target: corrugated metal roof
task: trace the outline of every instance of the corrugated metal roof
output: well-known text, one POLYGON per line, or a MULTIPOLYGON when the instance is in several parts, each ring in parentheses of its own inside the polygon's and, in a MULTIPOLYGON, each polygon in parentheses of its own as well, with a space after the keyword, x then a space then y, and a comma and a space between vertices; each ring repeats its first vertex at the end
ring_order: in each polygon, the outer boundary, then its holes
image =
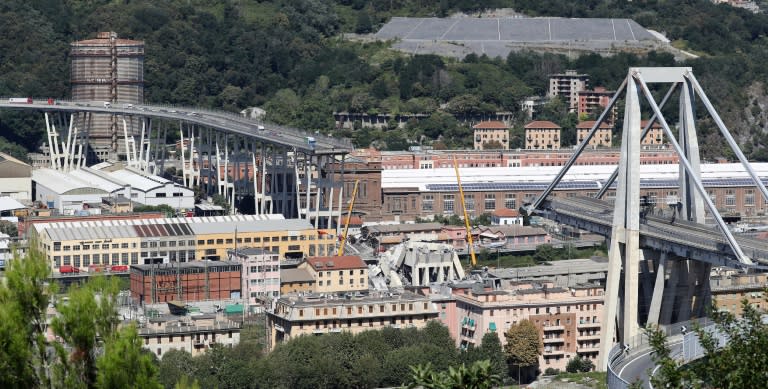
POLYGON ((118 191, 124 188, 124 185, 116 182, 106 177, 101 174, 97 174, 96 171, 86 168, 74 170, 69 172, 69 176, 75 177, 93 186, 101 189, 107 192, 113 192, 118 191))
POLYGON ((108 173, 109 175, 122 181, 134 188, 146 192, 156 188, 161 187, 170 182, 170 181, 158 176, 149 176, 143 175, 128 169, 123 169, 108 173))
POLYGON ((37 223, 33 225, 38 233, 47 232, 53 240, 78 240, 129 237, 191 236, 198 234, 227 233, 234 232, 235 228, 240 232, 283 231, 297 231, 313 229, 312 225, 307 221, 302 219, 284 219, 282 215, 268 218, 263 215, 241 215, 237 216, 224 216, 212 218, 197 217, 191 218, 136 219, 128 220, 105 220, 45 223, 37 223))
POLYGON ((23 209, 27 207, 22 204, 13 198, 6 196, 2 196, 4 197, 0 197, 0 211, 14 210, 19 209, 23 209))
POLYGON ((81 179, 61 172, 46 168, 32 170, 32 180, 59 194, 63 194, 73 190, 82 189, 92 189, 100 191, 105 194, 109 193, 102 189, 94 186, 86 182, 81 179))

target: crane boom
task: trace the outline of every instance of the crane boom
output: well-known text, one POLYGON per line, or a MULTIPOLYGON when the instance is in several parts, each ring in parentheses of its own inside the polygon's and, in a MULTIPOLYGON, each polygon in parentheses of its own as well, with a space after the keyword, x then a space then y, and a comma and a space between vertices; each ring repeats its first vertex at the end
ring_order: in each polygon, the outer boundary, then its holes
POLYGON ((346 243, 349 226, 351 217, 351 213, 353 209, 355 201, 358 188, 359 180, 356 180, 354 186, 350 203, 347 214, 347 218, 345 224, 344 230, 340 244, 338 252, 338 256, 343 256, 344 252, 344 248, 346 243))
POLYGON ((467 236, 468 241, 472 267, 476 267, 476 257, 474 249, 473 239, 472 239, 470 223, 467 212, 464 196, 463 189, 461 183, 459 171, 457 161, 454 154, 453 161, 454 167, 461 201, 467 236))

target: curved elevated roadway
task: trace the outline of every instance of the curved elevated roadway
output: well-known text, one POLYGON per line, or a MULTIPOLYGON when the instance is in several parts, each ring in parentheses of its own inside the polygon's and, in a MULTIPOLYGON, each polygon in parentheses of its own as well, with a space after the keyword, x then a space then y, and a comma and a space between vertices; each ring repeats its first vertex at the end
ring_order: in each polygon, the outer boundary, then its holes
MULTIPOLYGON (((681 256, 706 262, 719 266, 743 267, 725 239, 716 227, 683 221, 678 221, 652 216, 647 216, 641 219, 640 231, 641 235, 641 246, 668 252, 681 256)), ((546 199, 539 214, 550 219, 609 237, 613 222, 613 205, 605 201, 587 197, 546 199)), ((762 266, 768 265, 768 242, 744 236, 735 237, 744 254, 762 266)))
POLYGON ((47 99, 33 99, 33 103, 10 103, 8 97, 0 98, 0 109, 25 110, 47 112, 112 114, 129 117, 142 117, 184 122, 210 128, 224 132, 251 138, 280 147, 291 149, 307 154, 346 154, 353 149, 351 142, 319 134, 308 133, 297 129, 246 118, 230 112, 209 110, 192 107, 153 105, 121 104, 113 104, 108 109, 103 102, 54 100, 54 104, 49 104, 47 99), (313 137, 316 143, 313 148, 308 142, 307 137, 313 137))

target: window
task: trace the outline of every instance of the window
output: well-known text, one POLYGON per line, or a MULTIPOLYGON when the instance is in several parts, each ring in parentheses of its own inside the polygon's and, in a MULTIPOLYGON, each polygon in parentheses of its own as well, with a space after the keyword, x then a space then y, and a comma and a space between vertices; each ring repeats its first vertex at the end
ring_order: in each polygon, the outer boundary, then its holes
POLYGON ((745 191, 744 204, 746 206, 754 206, 755 204, 755 199, 754 190, 750 189, 746 189, 745 191))
POLYGON ((731 189, 727 190, 726 189, 725 202, 725 206, 730 207, 734 207, 736 204, 735 192, 731 189))
POLYGON ((464 197, 465 206, 468 211, 470 210, 474 210, 475 208, 475 198, 473 194, 465 194, 464 197))
POLYGON ((434 195, 432 194, 424 194, 422 198, 422 211, 433 211, 434 207, 434 195))
POLYGON ((447 194, 443 195, 443 212, 448 213, 450 213, 454 212, 454 195, 452 194, 447 194))
POLYGON ((486 193, 484 197, 484 209, 488 211, 493 210, 495 210, 496 204, 496 197, 495 193, 486 193))
POLYGON ((508 193, 506 194, 505 195, 505 208, 510 209, 516 209, 516 194, 512 194, 508 193))

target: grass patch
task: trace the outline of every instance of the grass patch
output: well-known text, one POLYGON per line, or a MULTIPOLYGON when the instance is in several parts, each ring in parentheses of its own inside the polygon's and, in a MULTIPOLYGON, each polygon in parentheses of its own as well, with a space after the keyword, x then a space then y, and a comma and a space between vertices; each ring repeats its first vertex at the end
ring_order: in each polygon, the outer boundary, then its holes
POLYGON ((564 383, 569 382, 596 389, 607 389, 607 385, 606 380, 607 376, 605 372, 588 372, 586 373, 560 373, 553 378, 550 384, 544 386, 543 388, 562 388, 564 383))

